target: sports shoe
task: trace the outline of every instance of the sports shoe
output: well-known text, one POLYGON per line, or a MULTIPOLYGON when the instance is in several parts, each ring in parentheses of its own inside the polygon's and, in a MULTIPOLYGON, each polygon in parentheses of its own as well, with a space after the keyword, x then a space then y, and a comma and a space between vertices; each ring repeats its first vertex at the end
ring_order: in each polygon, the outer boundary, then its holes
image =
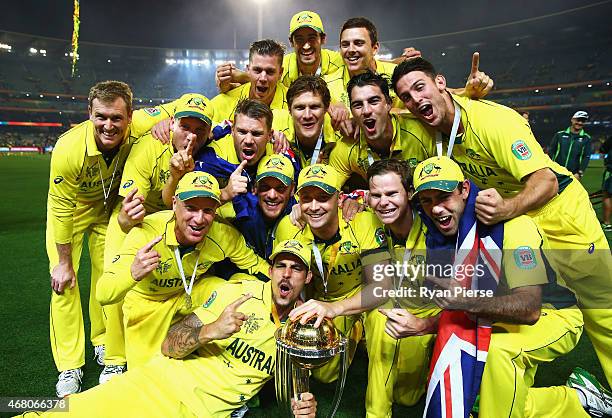
POLYGON ((587 413, 593 417, 597 417, 612 416, 612 393, 603 387, 592 374, 581 368, 576 367, 567 380, 566 385, 578 391, 581 402, 587 413))
POLYGON ((237 409, 232 412, 230 416, 232 418, 243 418, 247 412, 248 412, 249 408, 245 403, 244 405, 237 409))
POLYGON ((72 369, 63 371, 59 374, 58 381, 56 385, 56 394, 60 399, 68 395, 80 392, 81 390, 81 382, 83 374, 80 368, 76 369, 72 369))
POLYGON ((125 372, 126 366, 124 365, 106 365, 101 373, 99 377, 99 384, 103 384, 107 382, 112 378, 125 372))
POLYGON ((96 345, 98 346, 94 346, 94 359, 100 366, 104 366, 105 365, 104 361, 105 357, 105 346, 103 345, 96 345))

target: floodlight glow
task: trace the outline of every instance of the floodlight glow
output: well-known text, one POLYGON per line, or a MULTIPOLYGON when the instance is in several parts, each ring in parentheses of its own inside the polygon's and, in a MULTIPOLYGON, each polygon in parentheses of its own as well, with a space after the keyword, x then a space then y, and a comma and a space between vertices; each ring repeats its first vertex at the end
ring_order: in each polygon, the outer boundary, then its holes
POLYGON ((588 88, 591 88, 592 86, 592 84, 588 84, 588 88))
POLYGON ((48 52, 44 49, 40 49, 39 52, 44 55, 45 54, 48 52))
POLYGON ((0 49, 5 50, 9 52, 13 51, 12 50, 12 46, 7 44, 1 43, 0 44, 0 49))
POLYGON ((29 50, 30 53, 33 54, 37 54, 38 52, 39 51, 35 48, 31 47, 29 50))

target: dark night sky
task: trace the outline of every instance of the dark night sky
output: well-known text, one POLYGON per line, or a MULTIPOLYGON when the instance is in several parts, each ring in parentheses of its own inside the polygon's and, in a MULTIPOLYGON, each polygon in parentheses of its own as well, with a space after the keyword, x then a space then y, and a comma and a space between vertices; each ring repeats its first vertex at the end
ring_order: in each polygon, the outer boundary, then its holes
MULTIPOLYGON (((438 34, 504 23, 554 13, 595 3, 600 5, 566 14, 539 20, 537 26, 544 32, 570 26, 579 22, 593 30, 610 31, 609 19, 612 14, 612 1, 544 0, 517 0, 507 1, 465 0, 412 1, 388 0, 337 0, 333 1, 309 0, 266 0, 264 7, 264 37, 272 37, 286 42, 289 20, 292 14, 305 9, 314 10, 321 14, 331 45, 337 44, 339 26, 349 17, 361 15, 369 17, 378 27, 380 40, 384 41, 438 34)), ((81 0, 81 41, 157 47, 206 48, 233 48, 234 30, 236 30, 238 48, 246 48, 257 35, 257 7, 254 0, 166 0, 162 1, 120 0, 81 0)), ((66 39, 72 36, 72 0, 21 0, 5 4, 0 15, 0 29, 66 39)), ((481 31, 482 36, 488 36, 489 31, 481 31)), ((401 45, 412 45, 411 40, 401 45)))

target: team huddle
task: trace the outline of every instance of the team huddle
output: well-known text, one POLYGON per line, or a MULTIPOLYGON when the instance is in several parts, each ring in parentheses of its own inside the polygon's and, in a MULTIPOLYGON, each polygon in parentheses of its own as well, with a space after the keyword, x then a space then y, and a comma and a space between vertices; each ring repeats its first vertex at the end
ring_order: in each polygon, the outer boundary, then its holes
MULTIPOLYGON (((217 67, 218 95, 211 99, 193 92, 158 107, 133 110, 130 86, 120 81, 103 81, 90 88, 89 119, 60 136, 52 155, 48 200, 46 241, 51 273, 50 339, 58 372, 57 397, 70 396, 70 413, 77 416, 241 417, 247 404, 274 375, 276 330, 285 320, 319 323, 328 317, 348 340, 349 362, 361 341, 368 351, 368 373, 365 408, 368 417, 391 417, 392 404, 415 405, 425 395, 427 412, 441 402, 453 417, 473 410, 483 417, 586 417, 612 413, 612 395, 588 372, 576 367, 565 386, 532 388, 538 366, 572 351, 586 329, 609 384, 612 378, 612 265, 609 245, 584 188, 572 173, 546 156, 527 123, 515 110, 483 99, 494 82, 479 69, 475 53, 466 86, 452 89, 430 63, 411 47, 393 61, 377 61, 377 28, 366 18, 350 18, 340 29, 340 53, 323 48, 326 38, 320 16, 307 10, 293 16, 289 29, 290 54, 274 39, 252 42, 246 72, 229 63, 217 67), (437 371, 451 347, 443 338, 457 321, 476 324, 478 335, 487 335, 477 391, 458 393, 437 371), (79 394, 85 358, 85 335, 77 275, 85 235, 91 260, 90 337, 102 370, 98 386, 79 394), (425 266, 451 266, 450 273, 428 274, 425 266)), ((296 417, 314 417, 318 406, 313 395, 305 392, 291 404, 296 417)), ((322 383, 336 380, 340 364, 335 360, 311 373, 322 383)))

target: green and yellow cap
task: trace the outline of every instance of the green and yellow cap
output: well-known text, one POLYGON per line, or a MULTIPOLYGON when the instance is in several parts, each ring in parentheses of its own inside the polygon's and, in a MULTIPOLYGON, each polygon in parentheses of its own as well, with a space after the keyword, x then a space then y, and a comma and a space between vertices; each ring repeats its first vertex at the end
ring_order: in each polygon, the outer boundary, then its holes
POLYGON ((179 119, 185 117, 193 117, 201 120, 210 126, 212 126, 212 121, 214 114, 213 108, 208 98, 200 94, 185 94, 179 99, 175 109, 174 116, 175 119, 179 119))
POLYGON ((304 27, 308 27, 313 29, 319 33, 324 33, 324 30, 321 18, 317 13, 310 11, 302 11, 295 14, 292 18, 290 22, 290 26, 289 37, 291 38, 292 34, 298 29, 304 27))
POLYGON ((199 171, 193 171, 184 175, 178 183, 175 194, 177 198, 183 201, 198 197, 205 197, 210 198, 220 203, 220 195, 221 195, 218 182, 213 176, 205 172, 199 171))
POLYGON ((314 164, 301 170, 298 180, 297 193, 304 187, 313 186, 317 187, 329 194, 332 194, 338 192, 338 175, 335 169, 331 166, 323 164, 314 164))
POLYGON ((413 183, 415 194, 422 190, 434 189, 451 192, 456 188, 459 183, 464 181, 465 177, 458 164, 448 157, 443 156, 441 157, 433 157, 419 163, 414 170, 413 183))
POLYGON ((266 177, 273 177, 278 179, 287 186, 289 186, 293 180, 294 174, 294 168, 288 157, 280 154, 273 154, 264 157, 258 164, 256 179, 257 182, 266 177))
POLYGON ((294 254, 304 262, 308 269, 310 269, 311 257, 311 250, 309 246, 305 245, 299 241, 294 239, 291 239, 282 241, 275 246, 272 253, 269 258, 273 263, 277 255, 281 253, 287 253, 294 254))

